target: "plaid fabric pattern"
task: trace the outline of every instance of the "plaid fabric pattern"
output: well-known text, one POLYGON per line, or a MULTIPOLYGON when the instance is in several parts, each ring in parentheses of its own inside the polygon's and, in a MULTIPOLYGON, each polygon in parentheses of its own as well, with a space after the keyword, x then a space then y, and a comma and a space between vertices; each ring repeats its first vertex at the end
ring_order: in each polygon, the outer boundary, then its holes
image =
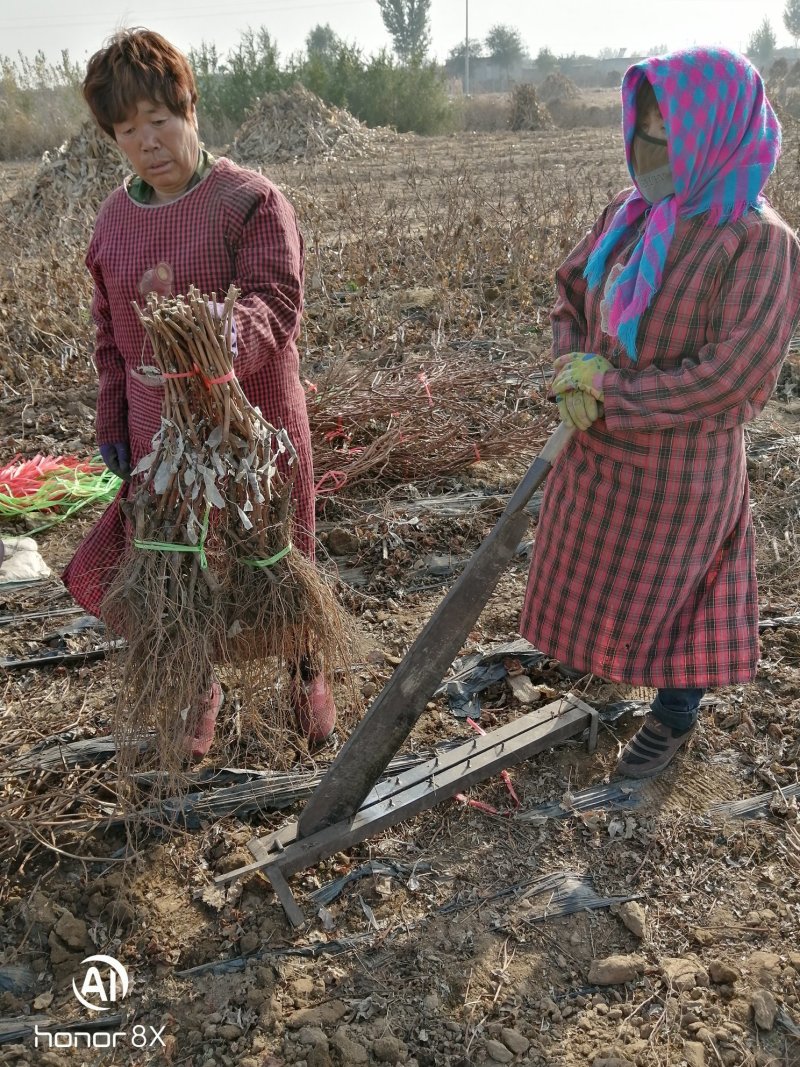
POLYGON ((651 206, 635 188, 619 207, 612 223, 591 253, 585 270, 591 288, 600 285, 609 255, 644 215, 647 219, 635 249, 611 293, 609 327, 635 361, 637 357, 637 333, 641 316, 659 288, 678 219, 706 213, 711 222, 735 221, 749 208, 763 205, 762 189, 778 161, 781 143, 780 125, 766 97, 762 78, 746 57, 721 49, 692 49, 646 60, 627 69, 622 86, 623 128, 629 172, 635 181, 631 152, 636 121, 636 96, 645 77, 652 84, 664 118, 675 193, 651 206))
MULTIPOLYGON (((587 258, 626 198, 622 193, 557 271, 558 299, 553 312, 554 355, 576 350, 600 353, 616 368, 604 375, 604 415, 588 431, 575 434, 547 480, 521 621, 521 632, 540 649, 572 667, 616 681, 660 687, 708 687, 752 679, 758 658, 756 584, 742 424, 757 415, 769 399, 800 313, 799 245, 794 235, 770 207, 749 211, 738 220, 715 226, 706 216, 679 219, 662 282, 639 326, 641 359, 635 365, 618 340, 600 330, 602 291, 588 288, 584 274, 587 258)), ((621 257, 629 256, 638 236, 634 233, 621 257)))
MULTIPOLYGON (((286 428, 298 452, 299 465, 294 494, 293 544, 314 558, 314 496, 310 436, 296 344, 303 304, 303 243, 291 205, 268 179, 220 158, 205 179, 175 202, 157 206, 138 205, 123 186, 110 195, 99 211, 86 260, 95 285, 92 313, 96 328, 95 360, 99 378, 96 427, 97 444, 129 440, 133 465, 152 449, 152 439, 160 424, 162 390, 142 384, 132 373, 148 362, 148 343, 134 308, 153 288, 165 295, 185 292, 192 285, 221 299, 232 282, 242 291, 235 310, 238 350, 235 367, 245 393, 271 423, 286 428)), ((74 597, 88 612, 99 616, 101 601, 127 547, 128 535, 119 504, 127 495, 127 485, 77 550, 62 578, 74 597)))

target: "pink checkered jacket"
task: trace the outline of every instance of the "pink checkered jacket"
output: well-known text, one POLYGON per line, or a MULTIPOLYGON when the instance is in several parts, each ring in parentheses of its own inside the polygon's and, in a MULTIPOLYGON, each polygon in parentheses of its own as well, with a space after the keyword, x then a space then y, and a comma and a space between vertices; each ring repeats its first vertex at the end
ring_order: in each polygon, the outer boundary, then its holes
MULTIPOLYGON (((220 158, 202 181, 177 200, 161 205, 143 205, 131 199, 124 185, 113 192, 100 208, 86 261, 95 285, 92 313, 96 328, 95 360, 99 378, 96 427, 97 443, 129 440, 133 465, 149 451, 160 420, 162 390, 143 384, 134 372, 148 360, 148 345, 133 305, 154 288, 166 295, 186 292, 191 285, 222 300, 232 282, 242 292, 235 309, 238 353, 234 364, 244 391, 270 422, 287 430, 297 450, 299 466, 295 487, 293 543, 312 558, 314 546, 314 496, 310 436, 296 344, 303 304, 303 243, 292 206, 268 179, 220 158)), ((126 486, 79 547, 62 578, 74 597, 88 612, 99 616, 102 599, 126 549, 130 535, 118 504, 128 492, 126 486)))
MULTIPOLYGON (((763 409, 773 389, 800 313, 799 246, 794 234, 771 208, 749 211, 737 222, 714 226, 703 216, 678 221, 661 285, 639 325, 636 365, 601 327, 602 285, 590 293, 582 275, 588 255, 624 198, 622 194, 609 207, 557 271, 558 298, 552 314, 554 355, 575 351, 600 353, 616 368, 604 376, 605 414, 585 432, 576 432, 547 480, 521 620, 521 633, 539 648, 569 666, 615 681, 659 687, 707 687, 747 681, 754 677, 758 654, 758 606, 743 427, 763 409)), ((629 243, 615 259, 624 262, 633 247, 629 243)))

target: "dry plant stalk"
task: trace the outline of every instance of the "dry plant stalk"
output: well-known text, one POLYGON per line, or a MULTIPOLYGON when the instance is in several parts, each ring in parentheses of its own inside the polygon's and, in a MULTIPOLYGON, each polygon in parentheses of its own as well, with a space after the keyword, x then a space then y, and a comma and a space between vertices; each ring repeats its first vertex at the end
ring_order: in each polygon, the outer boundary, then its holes
MULTIPOLYGON (((266 680, 276 681, 275 663, 292 677, 301 665, 330 674, 344 655, 344 617, 324 576, 291 543, 292 489, 296 471, 296 452, 286 432, 271 425, 247 399, 234 373, 231 343, 233 308, 238 291, 232 286, 222 306, 192 287, 186 296, 163 300, 151 293, 144 309, 137 309, 152 348, 154 367, 142 371, 164 388, 161 423, 152 451, 133 470, 134 485, 124 509, 132 526, 131 549, 105 599, 102 612, 109 625, 128 639, 122 655, 116 725, 122 775, 137 762, 137 741, 148 728, 156 731, 157 766, 177 772, 182 762, 184 735, 192 733, 202 699, 209 691, 217 664, 235 667, 238 682, 251 694, 266 680)), ((287 703, 291 681, 277 688, 287 703)), ((280 735, 280 724, 270 723, 265 732, 280 735)))
POLYGON ((315 391, 307 397, 316 475, 320 477, 321 492, 363 490, 367 484, 374 492, 387 485, 444 478, 469 468, 474 462, 527 455, 547 438, 549 413, 534 421, 526 410, 515 411, 522 390, 541 385, 545 378, 529 374, 529 365, 511 365, 503 361, 487 362, 485 354, 457 353, 452 358, 369 371, 340 359, 316 376, 315 391))

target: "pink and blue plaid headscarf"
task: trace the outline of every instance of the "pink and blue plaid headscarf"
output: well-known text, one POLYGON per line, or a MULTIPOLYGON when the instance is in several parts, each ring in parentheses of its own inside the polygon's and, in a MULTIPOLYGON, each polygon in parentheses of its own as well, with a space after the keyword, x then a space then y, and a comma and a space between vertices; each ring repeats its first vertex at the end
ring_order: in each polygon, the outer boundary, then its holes
MULTIPOLYGON (((777 162, 781 143, 780 124, 765 94, 762 78, 746 57, 721 49, 697 48, 646 59, 628 68, 622 83, 623 127, 628 168, 635 181, 631 153, 636 120, 636 95, 645 77, 651 82, 665 121, 675 193, 652 205, 643 234, 609 296, 609 331, 618 338, 633 362, 637 360, 636 339, 639 321, 659 288, 677 220, 707 213, 712 224, 736 220, 750 208, 759 209, 765 202, 761 192, 777 162)), ((601 284, 610 253, 650 207, 636 188, 617 211, 609 229, 594 246, 584 274, 591 290, 601 284)))

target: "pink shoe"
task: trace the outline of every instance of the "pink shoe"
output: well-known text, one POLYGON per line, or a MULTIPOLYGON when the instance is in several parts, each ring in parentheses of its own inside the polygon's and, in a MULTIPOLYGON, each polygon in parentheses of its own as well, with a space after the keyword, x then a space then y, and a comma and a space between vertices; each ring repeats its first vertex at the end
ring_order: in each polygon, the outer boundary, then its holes
POLYGON ((190 712, 187 716, 188 723, 193 723, 191 735, 187 733, 183 740, 183 746, 185 754, 194 759, 201 759, 207 754, 213 742, 218 715, 223 702, 223 694, 219 681, 215 679, 209 692, 201 700, 194 714, 190 712))
POLYGON ((337 712, 332 693, 327 682, 322 674, 318 674, 306 681, 297 675, 292 681, 292 708, 298 730, 307 740, 310 747, 316 747, 322 744, 332 733, 336 724, 337 712))

